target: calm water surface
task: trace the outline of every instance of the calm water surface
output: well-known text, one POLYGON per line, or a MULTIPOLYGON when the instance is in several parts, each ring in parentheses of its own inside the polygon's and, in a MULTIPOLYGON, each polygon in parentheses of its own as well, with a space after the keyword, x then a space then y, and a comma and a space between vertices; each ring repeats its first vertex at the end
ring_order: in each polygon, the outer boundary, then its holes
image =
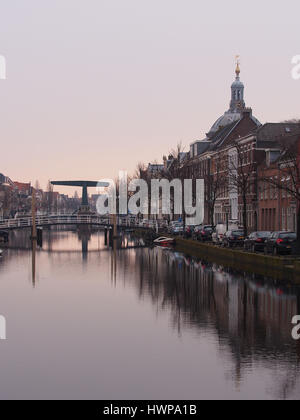
MULTIPOLYGON (((7 318, 7 341, 0 340, 0 399, 60 399, 148 399, 281 398, 300 399, 300 343, 291 339, 291 318, 300 312, 299 290, 294 287, 284 287, 262 278, 244 276, 169 250, 141 248, 118 249, 114 252, 105 247, 103 233, 88 234, 62 231, 44 233, 43 249, 37 251, 34 259, 28 247, 28 238, 23 231, 15 235, 0 261, 0 313, 7 318)), ((125 238, 122 246, 134 246, 133 242, 125 238)))

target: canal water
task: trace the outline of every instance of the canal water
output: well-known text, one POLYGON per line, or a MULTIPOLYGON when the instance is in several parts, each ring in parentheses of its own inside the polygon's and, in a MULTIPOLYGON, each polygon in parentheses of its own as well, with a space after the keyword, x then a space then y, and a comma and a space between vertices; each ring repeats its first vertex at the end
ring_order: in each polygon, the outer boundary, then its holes
POLYGON ((122 249, 111 250, 106 246, 103 233, 79 233, 75 231, 45 231, 43 247, 33 254, 28 245, 28 233, 20 232, 11 235, 10 249, 5 249, 0 262, 0 314, 6 317, 7 340, 0 340, 0 399, 245 399, 300 399, 300 342, 292 339, 292 317, 300 313, 299 302, 300 291, 295 287, 277 284, 271 280, 239 273, 166 249, 138 247, 138 243, 127 236, 122 239, 122 249))

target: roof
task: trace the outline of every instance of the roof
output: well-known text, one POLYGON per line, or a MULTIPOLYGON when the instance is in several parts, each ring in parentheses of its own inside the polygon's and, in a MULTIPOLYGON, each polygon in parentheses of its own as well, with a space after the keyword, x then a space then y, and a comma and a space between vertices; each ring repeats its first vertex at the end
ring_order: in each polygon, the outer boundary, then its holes
POLYGON ((226 111, 222 116, 218 118, 211 128, 207 135, 210 138, 221 128, 229 125, 241 119, 241 112, 236 112, 226 111))
POLYGON ((300 123, 286 123, 267 123, 260 127, 256 130, 257 148, 274 148, 278 147, 278 140, 294 135, 300 134, 300 123))
POLYGON ((238 125, 241 120, 241 118, 240 118, 236 121, 235 121, 221 129, 211 138, 211 141, 210 150, 213 150, 221 144, 235 127, 238 125))
POLYGON ((19 191, 24 193, 28 193, 31 187, 31 183, 23 183, 15 181, 14 180, 14 185, 19 191))

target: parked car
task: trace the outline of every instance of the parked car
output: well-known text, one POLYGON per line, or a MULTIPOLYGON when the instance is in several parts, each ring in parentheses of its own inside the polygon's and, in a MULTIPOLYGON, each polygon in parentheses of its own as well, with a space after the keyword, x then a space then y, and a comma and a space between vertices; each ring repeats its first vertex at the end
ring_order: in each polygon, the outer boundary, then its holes
POLYGON ((198 231, 197 229, 196 235, 197 239, 201 241, 210 241, 212 240, 213 226, 209 225, 203 225, 198 231))
POLYGON ((297 237, 296 233, 292 232, 280 231, 276 232, 273 232, 270 237, 266 240, 264 250, 266 254, 270 253, 274 255, 285 254, 291 254, 294 245, 296 241, 297 237))
POLYGON ((228 247, 244 246, 244 240, 245 239, 243 230, 230 230, 226 232, 223 238, 223 246, 228 247))
POLYGON ((178 222, 175 226, 174 224, 174 228, 173 226, 172 232, 174 235, 178 235, 183 234, 184 230, 183 228, 183 224, 179 223, 178 222))
POLYGON ((194 225, 193 235, 194 239, 197 239, 200 232, 202 228, 202 225, 196 225, 195 227, 194 225))
POLYGON ((194 232, 194 227, 196 226, 192 225, 187 225, 185 229, 185 235, 187 238, 191 238, 192 237, 194 232))
POLYGON ((173 233, 173 231, 176 225, 178 225, 179 222, 177 221, 171 221, 169 222, 168 231, 169 233, 173 233))
POLYGON ((257 251, 264 251, 265 244, 266 240, 270 237, 272 233, 268 231, 262 231, 258 232, 254 232, 250 234, 246 239, 245 237, 244 245, 244 249, 250 251, 254 252, 257 251))
POLYGON ((218 223, 215 228, 215 229, 212 234, 212 239, 213 243, 220 245, 223 241, 223 238, 227 230, 237 230, 239 229, 239 226, 237 221, 229 221, 228 225, 228 229, 227 229, 227 225, 224 223, 218 223))

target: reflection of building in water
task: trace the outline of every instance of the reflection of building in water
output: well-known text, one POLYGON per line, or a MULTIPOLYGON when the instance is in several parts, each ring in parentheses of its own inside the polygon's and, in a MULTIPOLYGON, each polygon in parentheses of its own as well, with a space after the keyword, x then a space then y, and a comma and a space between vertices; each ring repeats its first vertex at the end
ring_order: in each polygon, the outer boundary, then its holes
MULTIPOLYGON (((155 249, 153 250, 138 250, 120 255, 123 261, 120 266, 126 267, 126 271, 136 271, 136 264, 139 264, 139 282, 135 285, 141 298, 148 297, 159 310, 171 310, 173 324, 179 332, 186 328, 193 328, 197 330, 217 333, 219 340, 220 352, 228 354, 228 349, 234 361, 234 368, 231 376, 238 387, 245 367, 249 368, 252 364, 264 362, 264 366, 274 369, 277 360, 284 360, 290 368, 287 377, 283 379, 284 384, 278 392, 280 397, 286 397, 284 390, 290 389, 293 381, 299 377, 300 365, 300 343, 293 340, 291 336, 292 325, 291 321, 294 315, 300 313, 299 299, 300 291, 296 288, 283 288, 258 277, 248 278, 217 266, 200 262, 166 250, 155 249)), ((128 274, 127 278, 137 278, 128 274)))

